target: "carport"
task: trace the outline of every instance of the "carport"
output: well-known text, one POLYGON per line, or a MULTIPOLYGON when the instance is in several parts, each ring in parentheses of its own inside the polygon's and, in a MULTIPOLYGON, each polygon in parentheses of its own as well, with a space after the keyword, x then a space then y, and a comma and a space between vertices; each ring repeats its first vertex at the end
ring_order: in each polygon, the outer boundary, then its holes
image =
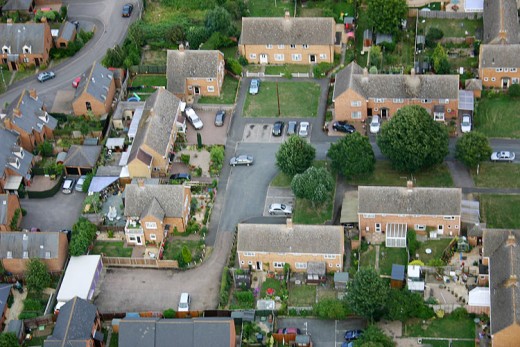
POLYGON ((119 179, 119 177, 110 177, 112 176, 106 177, 100 177, 96 176, 92 178, 92 180, 88 189, 89 194, 103 191, 104 189, 108 187, 119 179))
POLYGON ((64 164, 66 175, 85 175, 91 172, 95 166, 100 155, 102 148, 101 146, 88 146, 72 145, 69 150, 63 164, 64 164))
POLYGON ((346 192, 345 192, 343 201, 342 206, 340 221, 341 225, 358 225, 358 190, 351 190, 346 192))

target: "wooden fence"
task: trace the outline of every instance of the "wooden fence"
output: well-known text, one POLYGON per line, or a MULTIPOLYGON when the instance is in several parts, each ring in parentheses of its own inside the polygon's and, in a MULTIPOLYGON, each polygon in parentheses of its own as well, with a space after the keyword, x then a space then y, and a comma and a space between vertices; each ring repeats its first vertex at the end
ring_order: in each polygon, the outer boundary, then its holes
MULTIPOLYGON (((285 74, 281 73, 274 75, 268 75, 262 72, 252 72, 246 71, 246 77, 259 77, 276 78, 280 78, 285 77, 285 74)), ((307 78, 314 77, 309 73, 291 73, 292 77, 299 78, 307 78)))
POLYGON ((110 266, 117 267, 122 267, 145 268, 162 268, 177 269, 179 268, 177 260, 166 260, 152 259, 138 258, 116 257, 107 257, 103 256, 102 259, 104 265, 110 267, 110 266))
POLYGON ((452 19, 464 19, 473 20, 482 18, 482 13, 466 12, 456 12, 434 11, 419 11, 416 9, 409 9, 409 17, 413 17, 417 16, 417 11, 419 17, 424 18, 452 19))
POLYGON ((55 318, 53 314, 49 314, 49 315, 42 316, 34 318, 28 319, 24 319, 24 325, 29 328, 33 329, 37 329, 39 326, 50 325, 48 324, 53 324, 55 320, 55 318))

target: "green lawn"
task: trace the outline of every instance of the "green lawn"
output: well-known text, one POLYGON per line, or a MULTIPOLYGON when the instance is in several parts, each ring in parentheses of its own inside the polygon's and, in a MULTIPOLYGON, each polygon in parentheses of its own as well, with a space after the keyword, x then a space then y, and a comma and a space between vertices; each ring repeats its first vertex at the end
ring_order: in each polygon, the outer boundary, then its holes
POLYGON ((307 65, 285 64, 287 65, 272 65, 266 66, 265 70, 265 74, 268 75, 277 75, 281 74, 283 75, 287 73, 309 73, 311 70, 309 65, 308 65, 307 65))
MULTIPOLYGON (((13 83, 18 81, 23 80, 30 77, 35 76, 36 73, 34 69, 27 69, 24 71, 19 71, 21 70, 16 71, 15 77, 14 78, 13 83)), ((7 83, 8 83, 7 79, 6 82, 7 83)))
POLYGON ((7 89, 7 87, 10 81, 12 74, 9 70, 3 69, 1 70, 0 79, 0 94, 4 93, 7 89))
POLYGON ((426 344, 432 347, 472 347, 476 346, 474 340, 468 341, 452 341, 451 345, 448 340, 434 340, 422 339, 422 344, 426 345, 426 344))
POLYGON ((308 224, 312 225, 316 224, 323 224, 328 221, 332 219, 333 205, 334 199, 334 195, 332 194, 331 198, 323 204, 323 206, 316 207, 312 205, 312 203, 304 199, 296 199, 294 215, 293 216, 294 223, 299 224, 308 224))
POLYGON ((262 284, 260 296, 260 298, 262 298, 266 297, 266 290, 269 288, 273 288, 275 291, 274 295, 276 296, 280 294, 282 289, 282 285, 280 281, 276 279, 271 278, 267 278, 262 284))
POLYGON ((352 1, 321 0, 319 1, 309 1, 306 3, 306 7, 298 7, 298 12, 299 16, 304 17, 328 17, 333 16, 337 22, 340 20, 340 14, 343 13, 350 16, 354 16, 354 2, 352 1))
POLYGON ((94 249, 92 250, 91 254, 99 254, 103 253, 105 256, 112 257, 131 257, 133 248, 129 247, 124 247, 124 241, 96 241, 94 245, 94 249))
POLYGON ((236 58, 238 53, 238 46, 230 46, 232 47, 227 47, 219 48, 219 50, 223 53, 225 58, 236 58))
POLYGON ((46 340, 48 336, 41 336, 37 337, 33 336, 28 342, 24 342, 24 346, 40 346, 40 347, 44 345, 44 341, 46 340))
POLYGON ((479 175, 476 174, 476 170, 471 170, 471 173, 476 186, 479 187, 502 188, 520 188, 520 165, 516 164, 500 163, 482 163, 480 166, 479 175))
POLYGON ((234 104, 235 102, 236 92, 238 87, 239 81, 229 76, 225 76, 220 97, 201 97, 198 101, 198 103, 205 104, 234 104))
POLYGON ((279 172, 277 176, 271 181, 270 185, 274 187, 282 187, 287 188, 285 187, 290 187, 291 181, 292 181, 292 177, 282 172, 279 172))
POLYGON ((191 252, 193 261, 200 259, 204 245, 204 241, 186 240, 182 240, 176 239, 172 241, 168 241, 165 245, 165 249, 163 255, 163 259, 168 260, 175 260, 182 250, 183 246, 186 246, 191 252))
POLYGON ((289 288, 288 306, 294 306, 298 307, 313 306, 316 302, 316 286, 306 285, 296 285, 289 288))
MULTIPOLYGON (((429 261, 436 258, 442 258, 443 252, 448 246, 452 239, 450 238, 444 238, 440 239, 431 239, 427 241, 419 243, 421 244, 417 251, 419 255, 419 260, 421 260, 424 264, 428 264, 429 261), (426 254, 425 249, 430 249, 432 250, 431 254, 426 254)), ((411 255, 414 256, 416 255, 411 255)))
POLYGON ((294 3, 288 3, 281 0, 274 1, 258 0, 249 0, 247 3, 249 11, 249 17, 283 17, 286 10, 290 11, 292 16, 294 12, 294 3))
POLYGON ((381 275, 391 275, 392 267, 393 264, 408 265, 408 258, 406 248, 388 248, 381 245, 380 250, 379 267, 381 275))
POLYGON ((110 342, 109 347, 118 347, 118 333, 114 333, 114 331, 111 335, 111 339, 110 342))
POLYGON ((372 245, 370 245, 367 250, 360 255, 360 268, 367 267, 374 268, 375 266, 375 261, 376 257, 375 252, 375 247, 372 245))
POLYGON ((153 93, 156 89, 152 87, 157 87, 162 86, 166 87, 167 81, 166 75, 152 75, 146 74, 148 75, 137 75, 132 81, 131 86, 144 86, 144 88, 139 90, 139 92, 148 93, 153 93))
POLYGON ((286 82, 265 82, 261 83, 258 95, 248 95, 245 102, 244 111, 244 117, 296 117, 300 118, 317 116, 318 103, 320 94, 320 88, 319 84, 312 82, 286 82))
POLYGON ((478 28, 482 28, 482 20, 454 19, 427 18, 423 18, 423 19, 419 21, 419 30, 423 29, 424 34, 428 33, 429 28, 434 27, 440 29, 444 32, 444 37, 460 37, 473 36, 478 28), (466 36, 466 32, 468 33, 466 36))
POLYGON ((520 228, 520 215, 518 212, 518 206, 520 206, 520 195, 504 195, 482 194, 480 197, 480 209, 481 215, 488 228, 512 228, 516 229, 520 228))
POLYGON ((404 332, 405 336, 439 337, 450 338, 475 338, 475 322, 470 318, 451 318, 449 315, 441 319, 436 319, 428 321, 427 327, 423 328, 422 320, 415 320, 412 322, 405 323, 404 332))
MULTIPOLYGON (((374 173, 372 176, 364 178, 352 180, 350 183, 354 185, 365 185, 388 186, 406 186, 406 181, 409 177, 409 174, 405 173, 400 173, 392 169, 389 161, 384 160, 382 161, 377 161, 374 173)), ((419 187, 453 187, 453 182, 448 167, 444 164, 443 164, 423 172, 417 173, 413 176, 415 180, 414 184, 419 187)))
POLYGON ((520 109, 520 98, 511 98, 505 95, 498 95, 500 96, 488 97, 483 97, 478 103, 474 120, 475 129, 487 136, 491 137, 520 138, 520 115, 517 110, 520 109))
POLYGON ((367 59, 368 53, 361 54, 363 47, 363 32, 367 29, 371 29, 369 22, 367 13, 366 9, 359 11, 356 27, 356 63, 362 67, 367 67, 367 59))

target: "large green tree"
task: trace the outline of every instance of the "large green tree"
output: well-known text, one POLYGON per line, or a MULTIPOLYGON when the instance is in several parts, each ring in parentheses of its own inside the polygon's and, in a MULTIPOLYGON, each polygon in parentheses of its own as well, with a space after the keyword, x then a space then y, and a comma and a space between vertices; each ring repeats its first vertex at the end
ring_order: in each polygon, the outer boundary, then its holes
POLYGON ((430 114, 422 107, 413 105, 415 106, 406 106, 397 111, 390 121, 382 124, 380 134, 377 138, 377 143, 383 154, 389 158, 394 169, 405 172, 413 173, 442 163, 448 152, 448 147, 449 141, 447 129, 444 124, 434 121, 430 114))
POLYGON ((311 166, 315 158, 316 152, 315 148, 302 138, 296 136, 292 136, 281 145, 276 155, 276 164, 282 172, 289 176, 293 176, 296 174, 302 173, 311 166))
POLYGON ((361 268, 356 274, 351 282, 348 283, 345 299, 349 309, 355 313, 367 319, 372 322, 380 318, 384 312, 387 295, 389 289, 387 284, 383 280, 375 269, 371 268, 361 268))
POLYGON ((218 6, 213 9, 208 11, 205 18, 205 25, 206 29, 210 34, 215 32, 219 32, 226 35, 231 31, 233 26, 232 24, 232 18, 229 12, 223 7, 218 6))
POLYGON ((334 188, 334 180, 327 169, 323 168, 309 167, 304 173, 295 175, 291 182, 291 187, 295 196, 299 198, 303 198, 312 202, 313 206, 320 205, 327 200, 334 188))
POLYGON ((456 146, 456 158, 469 168, 476 168, 481 162, 489 160, 492 152, 492 149, 489 144, 488 138, 484 135, 478 132, 472 131, 473 132, 466 133, 458 139, 456 146))
POLYGON ((356 132, 351 135, 344 137, 340 140, 330 146, 327 155, 331 160, 333 170, 339 173, 348 179, 365 175, 369 175, 373 173, 375 165, 375 156, 368 137, 363 136, 356 132))
POLYGON ((397 320, 404 322, 409 319, 419 317, 417 318, 427 319, 433 316, 434 314, 433 310, 424 303, 422 296, 417 293, 414 293, 406 289, 390 289, 386 304, 386 311, 385 318, 392 321, 397 320))
POLYGON ((369 23, 379 33, 395 33, 399 30, 402 20, 406 19, 408 7, 406 0, 367 0, 367 12, 369 23))
POLYGON ((73 225, 71 242, 69 246, 69 253, 73 256, 77 256, 85 254, 95 237, 97 229, 95 225, 86 219, 82 217, 73 225))
POLYGON ((393 342, 392 338, 386 335, 383 330, 375 325, 369 325, 364 331, 360 338, 356 341, 355 346, 368 347, 394 347, 396 342, 393 342))
POLYGON ((5 332, 7 333, 0 333, 0 347, 16 347, 20 346, 18 342, 18 339, 15 333, 9 332, 5 332))
POLYGON ((443 46, 439 43, 438 43, 433 52, 432 55, 433 66, 436 73, 440 74, 444 74, 449 73, 449 67, 450 65, 448 60, 448 56, 443 46))
POLYGON ((37 293, 41 293, 41 292, 50 285, 51 278, 47 270, 46 265, 42 261, 37 258, 33 258, 28 262, 27 269, 26 278, 25 278, 28 289, 33 291, 37 293))

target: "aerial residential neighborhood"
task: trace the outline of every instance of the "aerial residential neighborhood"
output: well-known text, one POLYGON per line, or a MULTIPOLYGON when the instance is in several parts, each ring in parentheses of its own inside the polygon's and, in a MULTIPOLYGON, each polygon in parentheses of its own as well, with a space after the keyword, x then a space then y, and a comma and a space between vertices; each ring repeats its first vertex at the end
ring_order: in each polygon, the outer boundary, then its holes
POLYGON ((520 115, 520 1, 510 0, 223 0, 192 1, 176 0, 74 1, 66 0, 0 1, 0 346, 192 347, 218 346, 389 347, 518 347, 520 334, 520 115))

